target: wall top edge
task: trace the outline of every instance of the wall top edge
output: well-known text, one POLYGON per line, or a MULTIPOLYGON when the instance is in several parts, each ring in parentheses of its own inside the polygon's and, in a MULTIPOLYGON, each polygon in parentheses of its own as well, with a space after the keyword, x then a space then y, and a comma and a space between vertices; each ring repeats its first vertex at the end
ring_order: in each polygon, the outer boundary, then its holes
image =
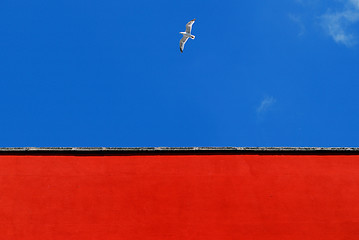
POLYGON ((160 154, 165 152, 170 153, 185 153, 192 154, 190 153, 213 152, 219 153, 222 152, 229 152, 241 154, 247 152, 257 153, 274 152, 291 152, 296 153, 305 152, 309 153, 322 152, 343 152, 352 153, 359 152, 359 148, 353 147, 331 147, 327 148, 319 147, 132 147, 128 148, 106 147, 11 147, 7 148, 0 148, 0 153, 4 154, 9 153, 9 154, 16 153, 39 153, 43 152, 54 153, 59 153, 63 152, 72 153, 80 153, 84 152, 91 153, 119 153, 117 154, 126 153, 156 153, 160 154))

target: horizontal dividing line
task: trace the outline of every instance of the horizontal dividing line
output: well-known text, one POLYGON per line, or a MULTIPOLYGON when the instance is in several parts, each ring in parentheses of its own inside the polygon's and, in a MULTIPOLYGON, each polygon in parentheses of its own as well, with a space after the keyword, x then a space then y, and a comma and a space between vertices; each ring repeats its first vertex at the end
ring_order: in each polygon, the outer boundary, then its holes
POLYGON ((299 147, 148 147, 140 148, 142 147, 134 148, 109 148, 101 147, 97 148, 75 147, 54 148, 48 147, 44 148, 28 147, 20 148, 0 148, 0 155, 62 155, 66 156, 70 155, 75 156, 100 156, 123 155, 246 155, 244 154, 253 155, 359 155, 359 148, 335 148, 299 147))

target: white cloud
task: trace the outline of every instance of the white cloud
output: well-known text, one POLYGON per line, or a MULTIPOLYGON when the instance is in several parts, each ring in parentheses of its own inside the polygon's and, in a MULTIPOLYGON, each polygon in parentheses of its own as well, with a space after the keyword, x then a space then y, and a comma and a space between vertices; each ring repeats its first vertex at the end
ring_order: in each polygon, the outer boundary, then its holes
POLYGON ((357 14, 353 12, 341 12, 337 13, 331 14, 326 14, 321 17, 323 27, 327 32, 334 40, 335 42, 344 44, 345 45, 350 47, 356 44, 356 37, 351 33, 347 30, 349 23, 356 22, 356 18, 357 14))
POLYGON ((257 107, 257 111, 258 115, 259 113, 263 113, 267 111, 275 104, 276 100, 272 97, 265 97, 261 102, 259 106, 257 107))
POLYGON ((289 18, 294 22, 298 24, 301 30, 299 36, 301 35, 306 28, 304 23, 314 22, 319 20, 319 23, 322 28, 336 43, 351 47, 359 43, 359 0, 292 0, 305 9, 307 9, 299 15, 290 15, 289 18), (308 20, 308 15, 311 16, 308 20))
POLYGON ((346 3, 342 10, 334 12, 326 13, 320 17, 322 26, 326 31, 333 39, 335 42, 346 45, 348 47, 354 46, 357 42, 357 38, 353 30, 350 29, 351 26, 359 21, 359 0, 346 0, 346 3))
POLYGON ((288 15, 288 16, 290 20, 291 20, 298 25, 299 29, 298 37, 299 36, 305 35, 304 34, 306 29, 304 23, 302 21, 301 17, 297 15, 291 14, 288 15))
POLYGON ((354 8, 355 6, 358 10, 359 8, 359 0, 350 0, 350 3, 354 5, 354 8))

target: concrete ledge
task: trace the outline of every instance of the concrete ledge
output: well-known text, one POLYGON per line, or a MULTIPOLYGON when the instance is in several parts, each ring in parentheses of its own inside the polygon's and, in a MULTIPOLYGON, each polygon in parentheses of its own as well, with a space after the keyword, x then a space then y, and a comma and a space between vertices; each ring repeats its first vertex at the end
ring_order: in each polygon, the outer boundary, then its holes
POLYGON ((343 148, 335 147, 329 148, 307 147, 163 147, 115 148, 98 147, 93 148, 79 147, 67 147, 53 148, 49 147, 45 148, 29 147, 22 147, 18 148, 0 148, 0 155, 174 155, 181 154, 185 155, 208 154, 212 155, 215 154, 269 154, 280 155, 284 154, 289 155, 346 155, 359 155, 359 148, 343 148))

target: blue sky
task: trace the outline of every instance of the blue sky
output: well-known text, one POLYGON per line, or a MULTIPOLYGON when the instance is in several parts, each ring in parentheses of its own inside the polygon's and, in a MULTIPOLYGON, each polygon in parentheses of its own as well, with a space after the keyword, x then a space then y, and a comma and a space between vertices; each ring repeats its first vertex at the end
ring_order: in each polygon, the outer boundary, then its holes
POLYGON ((189 1, 127 0, 87 1, 1 0, 0 5, 0 147, 58 147, 62 146, 83 147, 214 146, 294 146, 298 147, 309 146, 359 146, 359 0, 319 0, 189 1), (196 36, 196 40, 188 40, 183 55, 179 50, 180 31, 184 31, 186 23, 193 18, 197 19, 192 32, 196 36))

